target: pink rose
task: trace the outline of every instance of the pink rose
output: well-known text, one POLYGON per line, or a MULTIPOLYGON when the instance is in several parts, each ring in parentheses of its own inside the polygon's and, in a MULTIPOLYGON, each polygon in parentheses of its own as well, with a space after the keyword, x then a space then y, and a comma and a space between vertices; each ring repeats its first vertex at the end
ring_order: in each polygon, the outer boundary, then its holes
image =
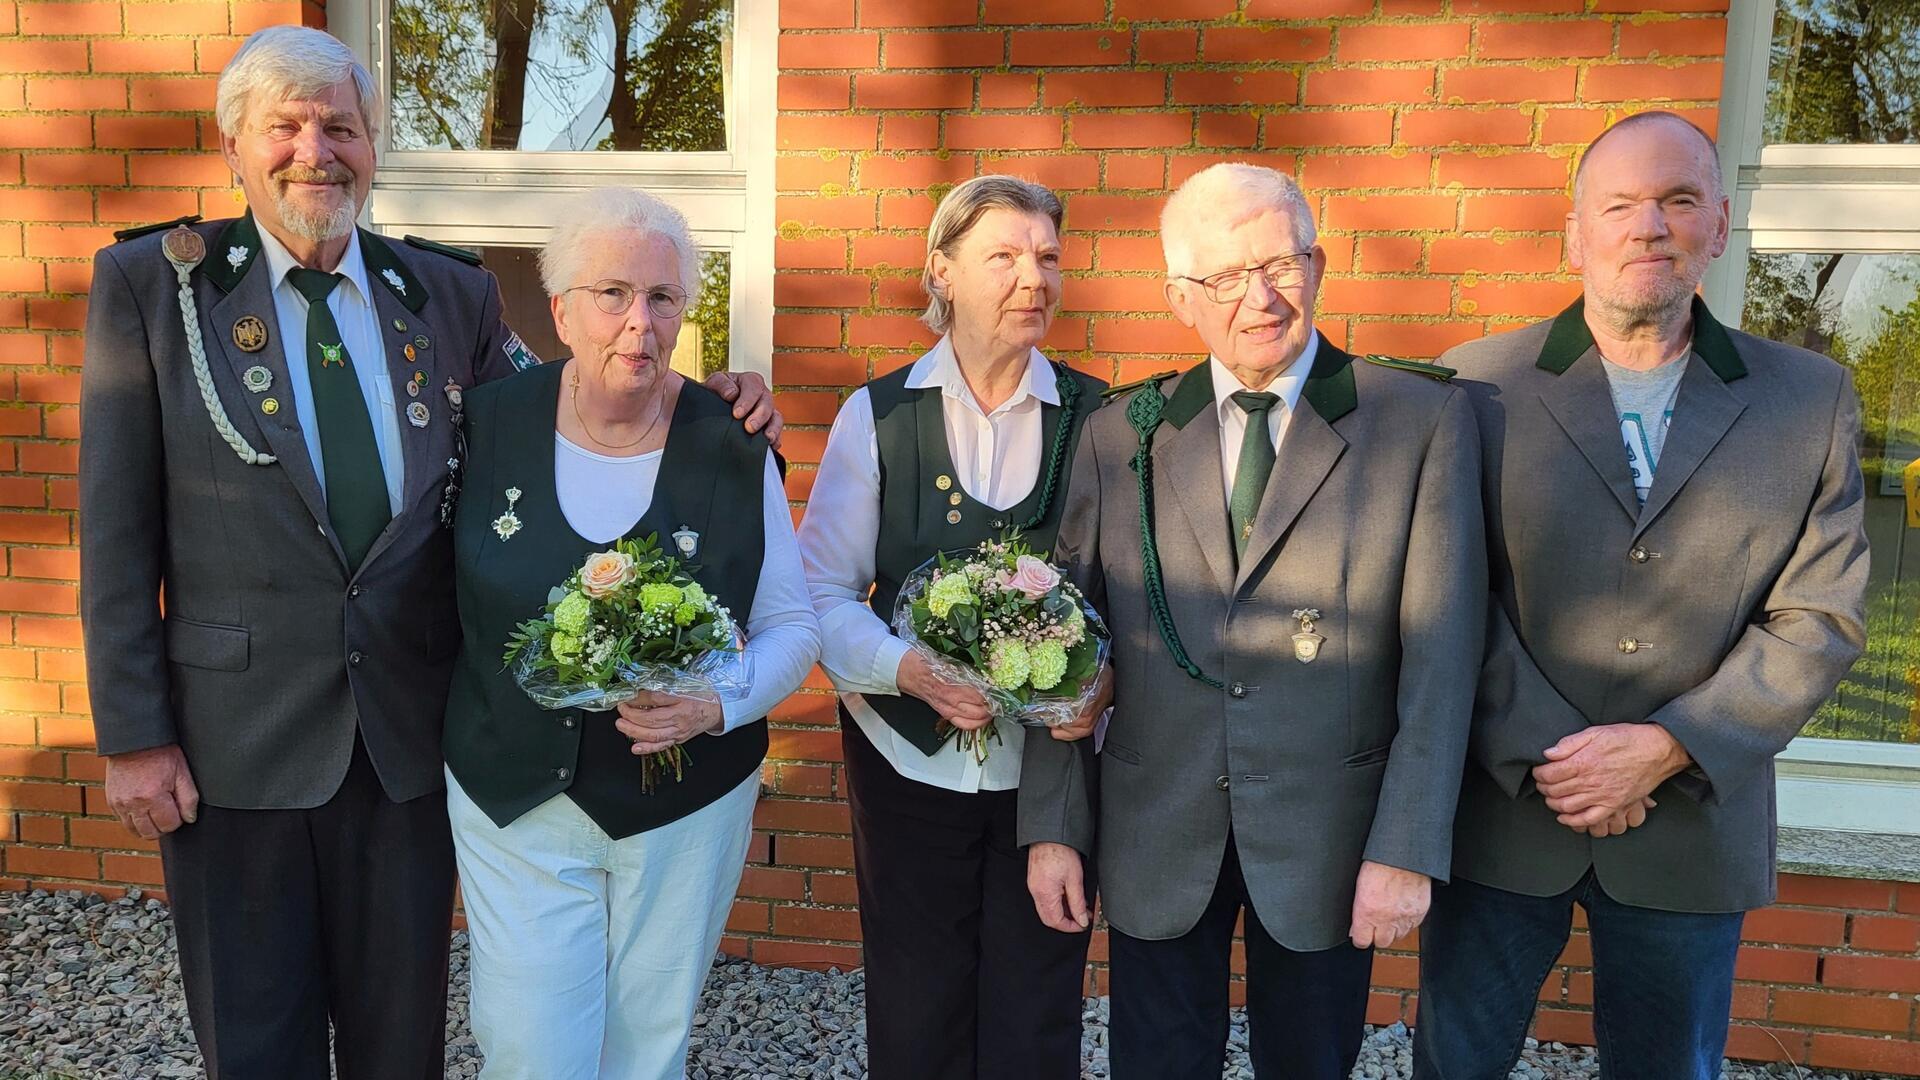
POLYGON ((602 551, 589 556, 580 570, 580 590, 593 599, 601 599, 609 596, 632 579, 633 559, 625 554, 612 551, 602 551))
POLYGON ((1022 555, 1017 559, 1014 573, 1007 583, 1010 588, 1018 589, 1030 599, 1041 600, 1060 584, 1061 578, 1058 572, 1041 559, 1030 555, 1022 555))

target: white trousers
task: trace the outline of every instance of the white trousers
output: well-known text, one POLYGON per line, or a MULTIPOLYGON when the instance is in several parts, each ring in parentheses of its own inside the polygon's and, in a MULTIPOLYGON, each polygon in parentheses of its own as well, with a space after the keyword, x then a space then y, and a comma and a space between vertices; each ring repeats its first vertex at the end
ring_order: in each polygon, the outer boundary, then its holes
POLYGON ((759 780, 757 771, 725 796, 685 818, 622 840, 611 840, 568 796, 556 796, 502 829, 494 824, 447 773, 448 805, 471 943, 471 1024, 485 1061, 482 1080, 667 1080, 684 1076, 692 1018, 741 878, 759 780))

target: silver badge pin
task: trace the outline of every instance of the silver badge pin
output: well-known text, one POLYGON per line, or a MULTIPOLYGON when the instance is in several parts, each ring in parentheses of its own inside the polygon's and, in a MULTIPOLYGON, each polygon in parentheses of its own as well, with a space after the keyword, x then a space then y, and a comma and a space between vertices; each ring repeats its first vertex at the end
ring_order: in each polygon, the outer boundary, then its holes
POLYGON ((683 524, 678 531, 671 534, 677 549, 683 557, 690 559, 697 556, 700 534, 683 524))
POLYGON ((413 426, 423 428, 427 426, 430 416, 427 405, 423 402, 415 401, 410 403, 407 409, 408 418, 413 426))
POLYGON ((1319 654, 1320 649, 1326 638, 1314 631, 1315 622, 1323 617, 1317 609, 1304 608, 1295 610, 1291 615, 1299 622, 1300 630, 1292 636, 1295 659, 1302 663, 1312 663, 1319 654))
POLYGON ((242 381, 246 389, 254 394, 262 393, 270 389, 272 385, 272 373, 264 366, 255 365, 248 368, 243 372, 242 381))

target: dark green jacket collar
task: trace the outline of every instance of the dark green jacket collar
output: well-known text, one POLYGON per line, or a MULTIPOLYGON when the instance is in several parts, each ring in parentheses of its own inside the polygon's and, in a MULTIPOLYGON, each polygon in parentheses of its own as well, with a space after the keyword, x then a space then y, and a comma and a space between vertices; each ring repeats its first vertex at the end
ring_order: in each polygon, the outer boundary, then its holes
MULTIPOLYGON (((233 292, 259 257, 262 246, 258 227, 250 211, 226 224, 212 245, 205 265, 208 278, 224 292, 233 292)), ((359 233, 362 255, 371 277, 385 285, 407 309, 417 314, 428 300, 427 291, 384 238, 363 229, 359 233)))
MULTIPOLYGON (((1562 375, 1594 345, 1594 338, 1584 319, 1584 298, 1576 300, 1553 320, 1537 361, 1538 368, 1562 375)), ((1724 383, 1746 377, 1747 371, 1725 327, 1715 319, 1701 298, 1697 295, 1693 297, 1691 314, 1694 324, 1692 349, 1724 383)))
MULTIPOLYGON (((1357 394, 1352 368, 1352 357, 1320 334, 1318 348, 1302 396, 1322 419, 1330 423, 1357 408, 1357 394)), ((1177 428, 1182 428, 1214 400, 1210 362, 1204 361, 1183 375, 1162 414, 1163 418, 1177 428)))

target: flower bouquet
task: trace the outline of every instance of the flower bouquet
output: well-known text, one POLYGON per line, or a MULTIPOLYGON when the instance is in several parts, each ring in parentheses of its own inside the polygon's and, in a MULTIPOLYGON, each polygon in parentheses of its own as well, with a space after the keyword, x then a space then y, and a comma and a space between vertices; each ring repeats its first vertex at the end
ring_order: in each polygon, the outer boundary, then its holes
MULTIPOLYGON (((1099 671, 1109 655, 1110 639, 1103 622, 1078 589, 1015 535, 988 541, 958 555, 938 554, 906 577, 896 602, 892 626, 944 679, 980 690, 996 720, 980 730, 960 733, 956 746, 985 762, 988 739, 998 740, 997 722, 1004 718, 1026 726, 1051 727, 1072 723, 1096 696, 1099 671)), ((949 738, 955 731, 942 720, 942 728, 949 738)))
MULTIPOLYGON (((731 612, 701 588, 678 559, 661 551, 656 533, 643 539, 618 541, 612 550, 593 553, 550 594, 542 616, 520 623, 506 643, 505 661, 520 686, 536 703, 547 709, 609 710, 647 690, 714 702, 743 697, 748 688, 735 661, 739 637, 731 612)), ((689 759, 683 746, 643 756, 642 788, 651 792, 658 778, 670 772, 678 781, 689 759)))

